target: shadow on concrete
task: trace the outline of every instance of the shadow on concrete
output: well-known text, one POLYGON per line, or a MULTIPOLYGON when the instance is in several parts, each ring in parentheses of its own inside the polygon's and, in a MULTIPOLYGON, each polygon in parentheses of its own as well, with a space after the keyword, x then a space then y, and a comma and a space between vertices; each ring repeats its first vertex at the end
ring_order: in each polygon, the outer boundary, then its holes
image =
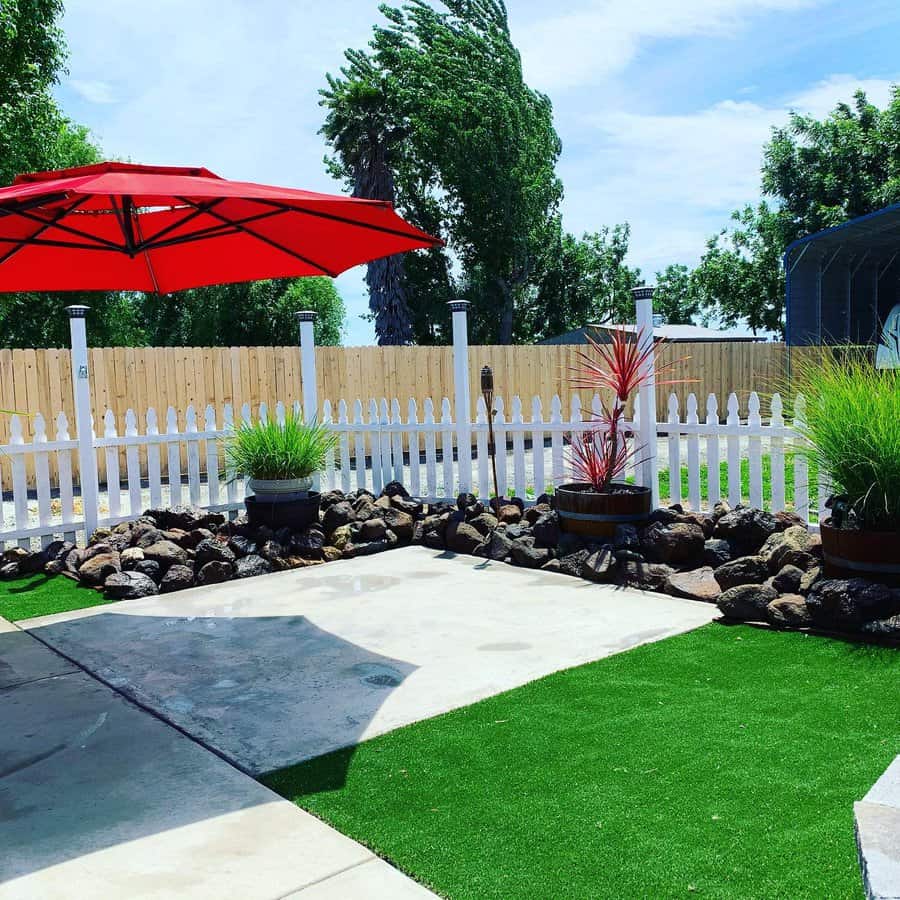
POLYGON ((35 627, 29 633, 71 659, 110 686, 173 725, 249 774, 256 776, 340 748, 355 745, 386 698, 417 668, 412 664, 375 653, 320 628, 303 615, 256 617, 229 615, 182 617, 112 613, 106 612, 35 627))

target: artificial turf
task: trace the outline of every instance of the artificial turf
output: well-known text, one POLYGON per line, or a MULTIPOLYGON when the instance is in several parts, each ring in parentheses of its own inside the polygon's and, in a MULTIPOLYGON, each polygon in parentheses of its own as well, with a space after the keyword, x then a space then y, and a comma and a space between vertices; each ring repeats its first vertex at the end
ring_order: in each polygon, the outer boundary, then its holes
POLYGON ((265 777, 267 785, 366 845, 442 895, 454 898, 616 898, 624 897, 843 898, 863 896, 854 843, 852 808, 900 750, 900 651, 821 638, 713 624, 689 633, 557 674, 479 703, 265 777))
POLYGON ((99 592, 81 586, 71 579, 61 576, 48 576, 44 574, 36 574, 27 577, 0 583, 0 616, 10 621, 14 621, 99 605, 110 602, 99 592))

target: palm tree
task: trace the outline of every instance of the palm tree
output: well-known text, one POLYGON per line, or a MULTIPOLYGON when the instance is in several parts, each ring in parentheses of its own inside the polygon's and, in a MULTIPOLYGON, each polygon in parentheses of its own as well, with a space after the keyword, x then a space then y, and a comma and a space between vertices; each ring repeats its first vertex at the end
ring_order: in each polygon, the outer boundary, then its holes
MULTIPOLYGON (((323 105, 328 111, 321 132, 334 150, 335 158, 329 161, 331 173, 350 182, 354 197, 395 202, 395 186, 392 165, 394 156, 405 137, 406 131, 391 109, 381 77, 365 54, 357 51, 347 51, 348 65, 341 70, 343 78, 328 77, 328 88, 321 91, 323 105)), ((369 291, 369 306, 374 316, 375 330, 379 345, 403 345, 413 341, 412 319, 406 299, 403 255, 394 255, 368 263, 366 281, 369 291)))

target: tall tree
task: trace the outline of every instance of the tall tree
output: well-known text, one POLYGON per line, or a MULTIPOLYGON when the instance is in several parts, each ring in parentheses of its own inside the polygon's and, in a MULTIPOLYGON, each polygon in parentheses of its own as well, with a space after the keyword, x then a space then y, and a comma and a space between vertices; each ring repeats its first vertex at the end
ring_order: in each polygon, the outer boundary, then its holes
MULTIPOLYGON (((352 172, 353 160, 365 156, 367 139, 358 126, 363 120, 353 82, 360 79, 367 85, 366 98, 378 104, 380 133, 391 134, 397 141, 386 160, 394 176, 397 204, 418 225, 446 237, 460 272, 453 278, 451 264, 438 262, 436 253, 425 263, 407 267, 407 287, 410 306, 432 305, 421 297, 423 285, 471 297, 471 326, 478 339, 508 343, 514 338, 516 313, 534 286, 545 246, 552 238, 562 187, 554 172, 561 145, 553 127, 550 101, 524 84, 519 55, 511 40, 505 7, 500 0, 447 0, 446 11, 435 9, 423 0, 412 0, 401 8, 381 6, 388 25, 376 27, 368 52, 349 51, 342 79, 330 79, 325 101, 330 110, 325 129, 345 173, 352 172), (349 154, 328 135, 349 135, 355 149, 349 154), (409 277, 413 271, 424 281, 414 284, 409 277)), ((438 332, 433 320, 414 313, 417 336, 438 332)))
POLYGON ((701 311, 701 301, 691 277, 690 269, 686 265, 670 264, 661 272, 656 273, 656 289, 653 300, 654 312, 660 314, 667 324, 694 324, 701 311))
POLYGON ((752 328, 784 332, 784 281, 781 258, 788 244, 801 237, 900 200, 900 86, 894 86, 887 108, 880 110, 860 90, 855 93, 853 103, 841 103, 822 121, 806 115, 792 114, 786 126, 774 130, 763 151, 762 190, 772 200, 734 212, 732 226, 711 239, 692 281, 709 310, 728 325, 745 319, 752 328))
MULTIPOLYGON (((396 194, 392 156, 405 135, 405 129, 396 114, 383 77, 364 53, 348 51, 341 79, 327 75, 328 88, 322 91, 323 104, 328 110, 322 132, 334 150, 333 173, 349 181, 354 197, 396 202, 396 194)), ((386 345, 406 344, 412 340, 412 318, 406 300, 403 255, 394 255, 370 262, 367 266, 366 282, 369 289, 369 303, 379 344, 386 345)))

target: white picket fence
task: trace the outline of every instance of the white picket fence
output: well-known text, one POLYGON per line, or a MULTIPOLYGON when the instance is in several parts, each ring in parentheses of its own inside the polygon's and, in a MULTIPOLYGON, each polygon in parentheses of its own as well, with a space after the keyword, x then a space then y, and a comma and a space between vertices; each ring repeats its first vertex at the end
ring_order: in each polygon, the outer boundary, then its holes
MULTIPOLYGON (((711 394, 701 415, 696 397, 689 395, 683 417, 673 394, 664 420, 656 422, 657 439, 664 441, 670 490, 661 494, 694 509, 708 508, 721 498, 719 477, 708 477, 702 490, 702 468, 717 474, 723 462, 727 469, 727 500, 778 509, 792 508, 804 518, 816 519, 827 495, 825 484, 811 485, 805 458, 789 451, 797 438, 794 429, 785 423, 781 398, 775 394, 765 421, 758 395, 751 393, 744 417, 735 394, 730 395, 723 411, 711 394), (763 467, 767 461, 772 491, 764 497, 763 467), (793 472, 793 504, 786 495, 788 464, 793 472), (742 460, 748 471, 747 491, 742 488, 742 460), (682 471, 686 467, 688 489, 682 497, 682 471)), ((433 500, 451 498, 468 485, 483 498, 492 493, 488 447, 487 409, 479 398, 476 419, 462 430, 453 419, 448 397, 436 405, 428 398, 420 412, 414 399, 401 406, 399 399, 322 405, 321 420, 339 436, 337 449, 329 458, 319 487, 379 491, 390 480, 402 481, 413 494, 433 500)), ((180 413, 170 406, 162 422, 153 408, 140 417, 129 409, 122 424, 107 410, 101 435, 93 438, 94 453, 104 456, 106 483, 98 485, 97 524, 109 526, 138 516, 145 508, 185 503, 233 514, 243 507, 244 485, 224 472, 221 440, 234 428, 234 410, 226 405, 220 414, 208 405, 201 420, 193 406, 180 413)), ((79 448, 64 414, 58 414, 52 439, 41 416, 33 419, 33 441, 25 443, 19 418, 12 416, 10 444, 0 447, 0 455, 7 458, 8 484, 0 483, 0 550, 11 542, 27 547, 34 541, 45 545, 59 535, 71 540, 86 527, 72 467, 79 448)), ((579 439, 601 407, 597 396, 587 411, 575 397, 566 416, 556 395, 547 414, 536 396, 526 420, 520 398, 514 398, 508 417, 501 400, 496 401, 494 416, 499 491, 530 499, 572 478, 567 442, 579 439)), ((245 404, 239 411, 240 421, 266 420, 271 413, 263 404, 254 412, 245 404)), ((274 411, 275 421, 283 421, 286 407, 278 402, 274 411)), ((638 433, 639 421, 626 424, 638 433)), ((795 405, 798 414, 803 408, 801 397, 795 405)))

